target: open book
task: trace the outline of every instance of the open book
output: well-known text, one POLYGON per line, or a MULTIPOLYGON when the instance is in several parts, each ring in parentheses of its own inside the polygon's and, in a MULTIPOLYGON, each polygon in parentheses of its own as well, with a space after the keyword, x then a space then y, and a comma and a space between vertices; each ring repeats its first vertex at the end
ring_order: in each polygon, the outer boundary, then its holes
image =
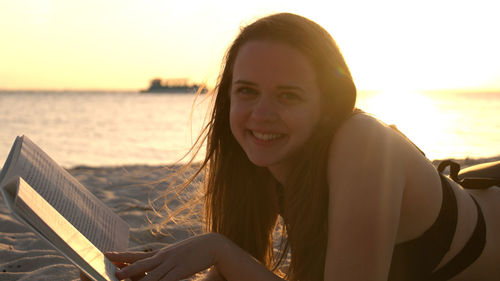
POLYGON ((9 209, 15 216, 59 251, 89 277, 95 280, 117 280, 114 275, 116 268, 102 253, 106 251, 116 251, 125 250, 128 246, 129 226, 64 169, 53 160, 26 136, 17 137, 0 174, 0 189, 9 209))

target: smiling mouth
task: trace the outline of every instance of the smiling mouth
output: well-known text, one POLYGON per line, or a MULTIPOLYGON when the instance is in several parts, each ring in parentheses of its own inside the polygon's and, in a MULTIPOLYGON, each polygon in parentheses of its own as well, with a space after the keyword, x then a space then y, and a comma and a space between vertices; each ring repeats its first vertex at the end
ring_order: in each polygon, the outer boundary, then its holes
POLYGON ((251 130, 250 131, 252 135, 253 136, 259 140, 264 141, 270 141, 274 140, 279 139, 285 136, 284 134, 278 134, 266 133, 262 133, 251 130))

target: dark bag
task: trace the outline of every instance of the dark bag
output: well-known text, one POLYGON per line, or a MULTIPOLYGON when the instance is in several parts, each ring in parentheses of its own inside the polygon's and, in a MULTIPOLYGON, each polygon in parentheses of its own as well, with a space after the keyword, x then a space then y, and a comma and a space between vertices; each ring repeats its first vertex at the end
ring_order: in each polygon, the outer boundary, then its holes
POLYGON ((446 167, 450 166, 450 178, 465 188, 470 189, 485 189, 494 186, 500 187, 500 161, 493 162, 476 165, 467 168, 460 172, 460 165, 452 160, 445 160, 440 163, 437 170, 441 173, 445 170, 446 167))

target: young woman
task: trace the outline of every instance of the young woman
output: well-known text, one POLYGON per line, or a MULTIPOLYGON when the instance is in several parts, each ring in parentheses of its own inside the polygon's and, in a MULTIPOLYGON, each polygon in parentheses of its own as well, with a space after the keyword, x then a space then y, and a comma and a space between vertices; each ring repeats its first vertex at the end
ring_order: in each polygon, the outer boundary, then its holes
POLYGON ((291 14, 276 14, 260 19, 244 28, 229 49, 217 88, 212 117, 206 128, 207 155, 199 171, 204 170, 205 213, 209 232, 186 240, 152 253, 108 253, 107 257, 115 262, 129 264, 115 275, 121 279, 133 277, 142 280, 179 280, 208 268, 207 280, 448 280, 500 280, 500 189, 496 187, 480 190, 467 190, 439 173, 412 143, 395 130, 372 117, 354 108, 356 92, 350 73, 332 37, 319 25, 303 17, 291 14), (273 233, 280 215, 284 222, 284 246, 273 252, 273 233), (290 253, 289 265, 283 274, 277 269, 290 253))

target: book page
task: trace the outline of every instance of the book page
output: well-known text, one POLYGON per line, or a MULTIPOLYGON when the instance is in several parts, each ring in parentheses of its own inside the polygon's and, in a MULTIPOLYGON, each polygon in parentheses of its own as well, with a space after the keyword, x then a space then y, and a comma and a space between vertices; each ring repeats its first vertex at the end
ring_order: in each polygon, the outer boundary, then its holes
POLYGON ((16 137, 16 139, 10 151, 2 169, 0 172, 0 185, 2 185, 6 184, 12 180, 10 179, 14 179, 16 178, 13 172, 14 168, 11 164, 16 161, 13 159, 17 159, 18 155, 19 155, 22 143, 21 137, 16 137))
POLYGON ((40 235, 83 271, 96 280, 102 280, 113 281, 117 280, 114 274, 117 268, 87 239, 34 190, 20 178, 5 187, 6 191, 10 198, 8 199, 11 210, 40 235))
POLYGON ((44 152, 30 140, 25 135, 19 139, 22 140, 22 146, 17 157, 14 154, 11 165, 15 167, 10 167, 5 180, 14 175, 22 178, 80 232, 99 249, 103 252, 112 250, 116 251, 125 250, 128 246, 129 227, 125 222, 89 191, 64 169, 61 167, 44 152))

